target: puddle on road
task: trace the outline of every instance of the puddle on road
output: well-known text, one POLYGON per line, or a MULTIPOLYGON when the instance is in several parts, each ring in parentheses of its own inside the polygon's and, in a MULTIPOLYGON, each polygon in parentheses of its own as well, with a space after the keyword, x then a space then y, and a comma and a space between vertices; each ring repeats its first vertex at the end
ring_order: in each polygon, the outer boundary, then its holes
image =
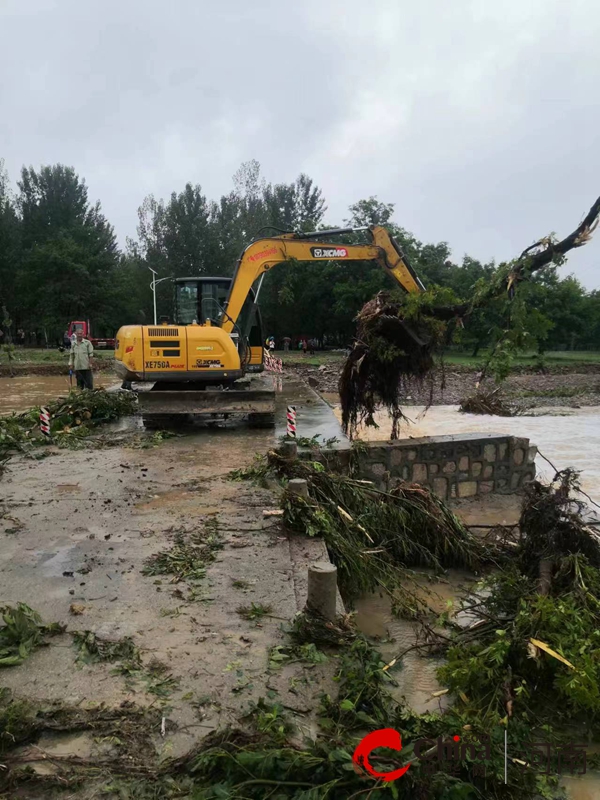
MULTIPOLYGON (((69 375, 26 375, 13 377, 0 377, 0 415, 15 412, 25 411, 34 406, 48 402, 58 397, 68 394, 70 388, 69 375)), ((114 375, 107 373, 96 373, 94 377, 94 384, 95 388, 113 386, 116 381, 114 375)), ((76 385, 75 379, 72 384, 76 385)))
POLYGON ((62 577, 65 571, 74 572, 74 557, 78 550, 76 545, 68 545, 66 546, 57 548, 54 552, 50 552, 42 550, 35 551, 35 555, 39 558, 39 561, 44 577, 62 577))

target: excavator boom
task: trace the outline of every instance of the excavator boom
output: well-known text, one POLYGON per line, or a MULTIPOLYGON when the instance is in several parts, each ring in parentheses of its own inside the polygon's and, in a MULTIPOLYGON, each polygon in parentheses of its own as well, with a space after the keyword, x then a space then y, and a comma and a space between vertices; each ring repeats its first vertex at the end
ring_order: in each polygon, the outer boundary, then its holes
POLYGON ((294 260, 299 261, 375 261, 393 277, 406 292, 419 292, 425 290, 422 283, 410 265, 408 259, 395 239, 381 225, 368 228, 350 228, 319 231, 308 233, 293 233, 256 240, 245 249, 237 263, 222 322, 223 329, 230 333, 233 329, 251 287, 260 276, 278 263, 294 260), (352 233, 364 229, 372 239, 370 244, 339 244, 320 241, 321 237, 352 233))

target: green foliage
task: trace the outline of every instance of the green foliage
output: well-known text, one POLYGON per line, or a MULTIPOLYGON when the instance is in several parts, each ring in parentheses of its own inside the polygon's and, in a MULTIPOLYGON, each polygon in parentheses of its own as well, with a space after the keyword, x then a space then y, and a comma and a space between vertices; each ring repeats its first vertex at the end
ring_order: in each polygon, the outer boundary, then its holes
MULTIPOLYGON (((485 549, 435 495, 419 487, 403 484, 392 492, 384 492, 365 482, 315 469, 309 462, 299 467, 309 483, 310 500, 292 495, 286 496, 284 520, 289 527, 311 536, 322 536, 338 569, 338 578, 343 595, 349 598, 383 587, 394 594, 399 608, 413 616, 417 609, 403 590, 403 583, 409 580, 406 569, 415 566, 427 566, 436 569, 452 565, 473 567, 486 558, 485 549)), ((286 466, 282 458, 280 465, 283 470, 286 466)))
POLYGON ((207 567, 215 560, 217 551, 224 546, 218 531, 216 519, 205 525, 204 531, 195 533, 187 540, 182 533, 177 534, 173 548, 153 555, 148 558, 142 571, 144 575, 152 576, 161 575, 172 575, 171 583, 186 581, 194 583, 202 580, 205 576, 207 567))
POLYGON ((244 619, 251 621, 260 621, 263 617, 271 614, 272 610, 272 606, 259 603, 252 602, 250 606, 239 606, 236 610, 239 615, 244 619))
MULTIPOLYGON (((91 433, 95 427, 123 416, 134 413, 137 401, 131 392, 107 392, 103 389, 96 390, 71 391, 66 398, 59 398, 45 405, 50 414, 51 441, 61 447, 69 447, 75 445, 91 433)), ((47 444, 48 440, 39 432, 39 421, 40 407, 35 407, 26 412, 0 417, 0 475, 3 466, 14 453, 21 452, 33 453, 33 448, 47 444)))
POLYGON ((326 655, 316 647, 313 641, 298 645, 279 645, 273 646, 269 652, 269 669, 275 670, 280 669, 285 663, 302 662, 313 664, 323 663, 328 660, 326 655))
POLYGON ((0 667, 8 667, 18 665, 27 659, 34 649, 45 644, 47 636, 63 632, 65 628, 57 623, 44 625, 39 614, 24 603, 18 603, 16 607, 8 605, 0 608, 4 624, 0 629, 0 667))
POLYGON ((72 633, 74 643, 78 651, 77 661, 85 664, 126 660, 130 662, 139 662, 140 658, 139 651, 130 636, 119 640, 113 641, 99 638, 93 631, 85 630, 72 633))
POLYGON ((470 707, 479 709, 479 714, 488 721, 501 720, 507 716, 507 685, 513 700, 510 714, 533 726, 547 719, 559 730, 561 717, 575 717, 582 712, 594 716, 600 711, 600 693, 598 689, 600 678, 600 605, 592 593, 600 588, 599 572, 584 562, 580 564, 587 593, 577 589, 557 597, 538 595, 534 583, 524 584, 519 572, 508 572, 487 582, 484 589, 491 594, 485 606, 496 622, 474 641, 459 641, 447 652, 447 662, 439 671, 440 680, 458 696, 462 694, 468 698, 470 707), (539 640, 571 663, 570 667, 532 644, 531 639, 539 640))

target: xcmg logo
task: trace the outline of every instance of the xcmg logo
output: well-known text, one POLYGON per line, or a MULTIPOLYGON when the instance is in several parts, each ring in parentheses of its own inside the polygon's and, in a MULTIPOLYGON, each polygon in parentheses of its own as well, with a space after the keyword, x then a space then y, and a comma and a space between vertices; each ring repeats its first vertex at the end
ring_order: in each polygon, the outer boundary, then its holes
POLYGON ((311 247, 311 253, 314 258, 325 258, 329 259, 346 258, 348 254, 347 249, 343 247, 335 248, 329 248, 311 247))

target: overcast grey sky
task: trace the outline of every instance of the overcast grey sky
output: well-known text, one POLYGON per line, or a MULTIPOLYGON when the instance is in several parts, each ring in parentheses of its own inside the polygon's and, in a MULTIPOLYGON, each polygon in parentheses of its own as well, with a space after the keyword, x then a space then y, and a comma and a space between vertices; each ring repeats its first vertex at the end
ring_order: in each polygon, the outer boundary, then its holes
MULTIPOLYGON (((160 2, 153 0, 0 0, 0 149, 14 185, 22 165, 62 162, 75 167, 116 228, 120 241, 135 233, 136 209, 148 192, 163 197, 191 180, 213 199, 232 188, 231 177, 242 161, 258 158, 268 181, 291 181, 304 170, 325 190, 331 223, 342 220, 350 203, 371 195, 396 204, 396 220, 423 241, 448 240, 456 260, 466 252, 483 260, 509 258, 547 232, 569 233, 600 193, 599 149, 600 5, 592 0, 305 0, 175 0, 160 2)), ((600 233, 595 241, 573 254, 565 271, 574 273, 589 288, 600 287, 600 233)))

